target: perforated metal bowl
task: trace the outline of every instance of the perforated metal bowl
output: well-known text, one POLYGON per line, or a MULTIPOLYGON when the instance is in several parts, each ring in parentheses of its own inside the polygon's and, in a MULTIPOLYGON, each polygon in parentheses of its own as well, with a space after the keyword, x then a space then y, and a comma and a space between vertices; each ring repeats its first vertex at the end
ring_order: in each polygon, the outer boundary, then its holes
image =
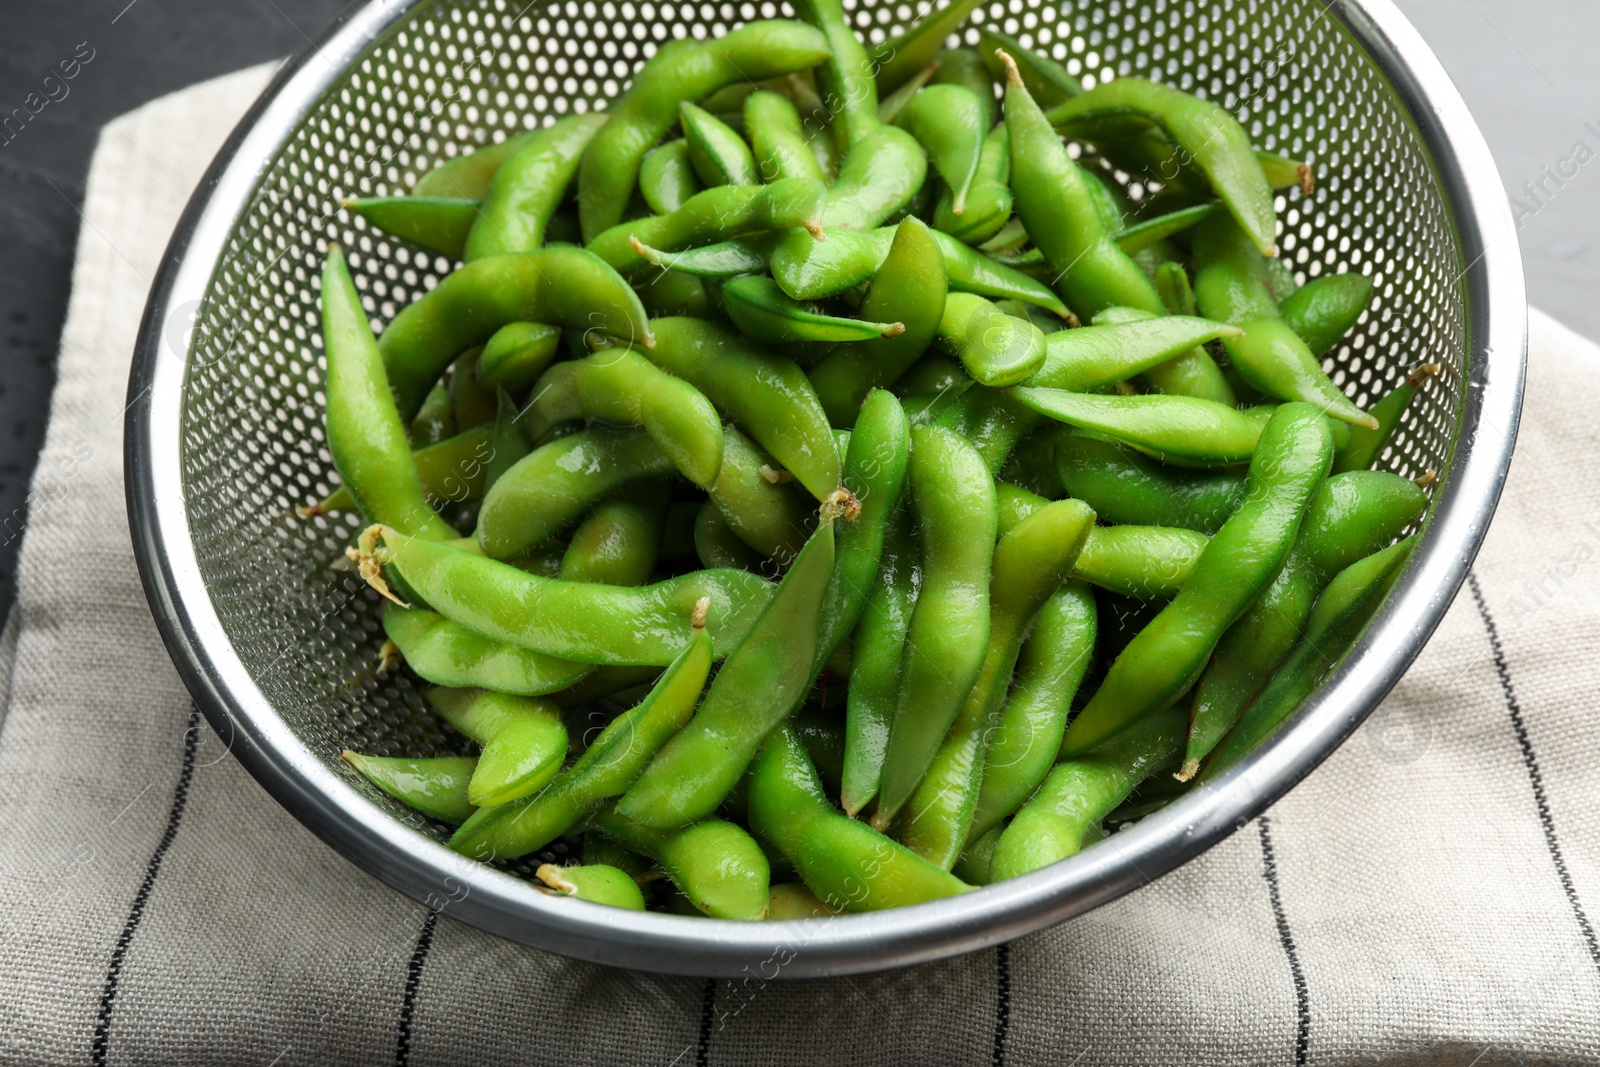
MULTIPOLYGON (((403 755, 448 752, 453 744, 404 677, 377 679, 378 605, 357 580, 326 569, 358 531, 353 516, 294 520, 291 506, 325 494, 336 480, 325 439, 316 280, 328 241, 342 242, 378 328, 449 270, 448 262, 375 232, 338 209, 341 197, 402 192, 434 163, 565 113, 602 107, 661 42, 675 36, 719 34, 748 19, 791 14, 787 4, 657 2, 653 0, 375 0, 349 8, 315 45, 286 66, 229 140, 187 209, 153 290, 133 367, 127 449, 128 498, 137 558, 158 625, 196 700, 232 751, 291 812, 353 862, 416 899, 496 934, 587 960, 687 974, 732 975, 774 959, 788 977, 902 966, 989 946, 1084 912, 1178 866, 1244 824, 1298 782, 1355 728, 1411 663, 1457 591, 1490 519, 1509 461, 1521 399, 1527 323, 1519 255, 1504 196, 1484 142, 1433 55, 1387 0, 1322 4, 1308 0, 996 0, 973 16, 1059 58, 1086 80, 1140 73, 1201 93, 1238 112, 1259 146, 1312 161, 1320 182, 1314 197, 1280 199, 1282 253, 1302 278, 1357 269, 1377 282, 1372 311, 1330 361, 1334 379, 1367 405, 1424 358, 1449 368, 1423 389, 1381 465, 1404 475, 1441 471, 1420 549, 1374 624, 1335 675, 1272 742, 1228 775, 1099 846, 1048 869, 948 901, 824 922, 745 924, 613 910, 543 895, 515 873, 466 862, 442 847, 444 830, 386 800, 336 759, 342 748, 403 755)), ((851 16, 870 41, 898 32, 919 13, 909 3, 855 3, 851 16)))

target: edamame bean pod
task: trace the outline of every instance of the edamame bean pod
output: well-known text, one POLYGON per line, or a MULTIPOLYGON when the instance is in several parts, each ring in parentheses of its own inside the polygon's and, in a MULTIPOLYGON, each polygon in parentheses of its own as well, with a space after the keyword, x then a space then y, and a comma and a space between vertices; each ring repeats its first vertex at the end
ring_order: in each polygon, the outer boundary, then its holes
POLYGON ((1375 427, 1375 420, 1355 406, 1331 380, 1309 348, 1281 317, 1263 279, 1262 258, 1232 218, 1218 214, 1206 220, 1196 230, 1194 245, 1196 272, 1194 291, 1203 315, 1241 327, 1242 334, 1223 341, 1234 367, 1251 386, 1271 396, 1317 404, 1331 417, 1357 426, 1375 427))
POLYGON ((874 823, 884 828, 916 789, 981 669, 990 634, 990 574, 997 525, 994 478, 975 449, 956 433, 935 425, 914 428, 910 468, 911 499, 920 530, 923 579, 910 624, 902 664, 902 678, 890 734, 874 823))
POLYGON ((647 311, 652 317, 685 316, 700 318, 714 318, 717 312, 714 297, 700 278, 673 270, 645 272, 645 277, 635 280, 635 287, 647 311))
POLYGON ((1055 273, 1055 289, 1076 310, 1091 317, 1110 305, 1132 307, 1160 314, 1163 310, 1159 297, 1137 264, 1113 242, 1099 219, 1087 177, 1072 160, 1042 111, 1029 95, 1013 62, 1002 53, 1009 70, 1004 112, 1011 145, 1012 184, 1016 213, 1055 273))
POLYGON ((390 524, 403 532, 434 539, 454 538, 456 532, 431 509, 386 376, 379 343, 375 340, 340 248, 332 245, 322 277, 322 323, 327 374, 326 430, 329 449, 342 481, 367 519, 390 524))
POLYGON ((1227 466, 1247 462, 1255 452, 1263 424, 1256 418, 1216 402, 1183 396, 1149 395, 1127 396, 1073 393, 1063 390, 1016 387, 1008 391, 1010 396, 1033 410, 1067 424, 1110 436, 1164 462, 1205 467, 1227 466))
POLYGON ((638 884, 628 873, 615 867, 603 865, 589 865, 562 867, 551 864, 542 864, 535 872, 535 877, 556 895, 569 896, 594 903, 643 912, 646 906, 638 884))
POLYGON ((558 439, 533 451, 506 472, 485 495, 479 511, 476 538, 485 555, 497 560, 510 559, 540 544, 568 522, 578 518, 603 496, 621 484, 637 479, 667 475, 675 469, 672 460, 644 429, 619 430, 598 426, 558 439))
POLYGON ((799 113, 793 103, 782 94, 768 90, 759 90, 746 97, 743 106, 745 129, 753 152, 759 179, 765 183, 792 178, 826 182, 826 176, 808 144, 799 113))
POLYGON ((345 209, 362 218, 381 231, 453 260, 461 258, 469 233, 479 216, 481 206, 478 200, 448 197, 398 196, 348 199, 343 202, 345 209))
POLYGON ((739 538, 715 504, 708 499, 699 508, 694 525, 694 547, 701 564, 707 568, 735 568, 759 572, 766 558, 739 538))
POLYGON ((1005 314, 985 298, 965 293, 951 293, 946 300, 937 335, 942 345, 961 360, 970 375, 980 384, 996 388, 1015 384, 1028 378, 1044 364, 1046 352, 1045 336, 1032 322, 1005 314))
POLYGON ((744 829, 716 818, 675 829, 655 829, 635 823, 605 805, 591 817, 590 826, 630 849, 650 857, 660 865, 671 881, 699 911, 716 919, 758 920, 767 917, 770 866, 760 847, 744 829))
POLYGON ((1134 255, 1168 238, 1191 229, 1220 209, 1217 205, 1208 203, 1160 214, 1140 222, 1123 226, 1112 237, 1125 253, 1134 255))
POLYGON ((451 197, 481 200, 487 193, 493 178, 501 165, 541 131, 527 131, 512 136, 501 142, 485 146, 463 155, 444 161, 422 176, 413 188, 411 195, 417 197, 451 197))
POLYGON ((1029 515, 1050 503, 1049 499, 1017 485, 999 480, 996 485, 997 505, 997 532, 1002 538, 1029 515))
POLYGON ((569 743, 558 705, 544 698, 513 695, 478 689, 453 689, 434 686, 424 693, 429 705, 450 725, 483 747, 468 789, 469 800, 480 807, 496 806, 532 794, 549 782, 559 770, 569 743))
POLYGON ((1141 781, 1175 761, 1181 749, 1184 721, 1181 709, 1174 708, 1144 719, 1091 751, 1058 764, 1002 833, 991 860, 990 876, 997 881, 1029 873, 1074 855, 1084 847, 1101 839, 1100 822, 1120 805, 1141 781))
POLYGON ((927 87, 914 97, 895 120, 895 124, 911 133, 928 154, 929 162, 951 191, 951 211, 958 216, 965 212, 967 195, 977 174, 985 136, 988 131, 988 112, 976 93, 962 85, 940 84, 927 87))
MULTIPOLYGON (((484 490, 487 468, 494 456, 491 428, 478 427, 411 452, 424 496, 432 507, 448 502, 460 503, 480 499, 484 490)), ((321 514, 346 510, 357 505, 347 486, 341 486, 318 503, 296 509, 298 514, 307 518, 321 514)))
POLYGON ((726 427, 724 433, 724 453, 718 476, 709 491, 711 500, 737 538, 782 568, 793 561, 809 535, 812 515, 802 495, 784 482, 769 456, 759 450, 734 427, 726 427))
POLYGON ((577 392, 577 361, 563 361, 555 364, 545 371, 533 388, 529 401, 518 415, 517 422, 525 437, 532 442, 549 444, 548 437, 556 428, 566 426, 576 429, 575 423, 585 416, 577 392))
POLYGON ((899 334, 841 347, 810 369, 809 376, 829 420, 836 426, 852 426, 869 391, 895 382, 929 346, 942 318, 947 286, 943 257, 931 233, 921 221, 910 217, 896 227, 894 238, 868 289, 860 310, 862 316, 904 323, 907 327, 899 334))
POLYGON ((1135 77, 1120 77, 1052 107, 1047 118, 1059 128, 1073 129, 1076 125, 1112 117, 1134 117, 1155 123, 1204 172, 1219 199, 1262 255, 1275 255, 1275 215, 1271 188, 1246 131, 1232 114, 1219 106, 1179 90, 1135 77))
POLYGON ((940 353, 930 353, 917 361, 912 367, 892 383, 890 389, 904 400, 919 395, 954 393, 958 395, 973 384, 958 360, 940 353))
MULTIPOLYGON (((1203 347, 1197 346, 1175 354, 1169 359, 1142 369, 1143 380, 1154 391, 1168 395, 1189 396, 1233 407, 1237 404, 1237 396, 1226 376, 1203 347)), ((1128 325, 1141 322, 1160 321, 1165 317, 1132 308, 1107 308, 1094 318, 1094 326, 1128 325)), ((1222 333, 1218 337, 1236 336, 1234 327, 1222 333)))
POLYGON ((1370 414, 1379 423, 1376 429, 1353 427, 1348 441, 1337 449, 1334 467, 1335 473, 1370 468, 1380 455, 1422 383, 1442 371, 1442 365, 1435 363, 1426 363, 1417 367, 1393 390, 1373 405, 1370 414))
POLYGON ((786 231, 757 234, 674 253, 668 253, 641 243, 634 250, 652 265, 703 278, 724 278, 766 271, 774 248, 788 235, 786 231))
POLYGON ((1055 452, 1058 441, 1072 431, 1066 426, 1049 421, 1020 440, 997 475, 1002 480, 1008 481, 1052 500, 1067 497, 1056 470, 1055 452))
POLYGON ((641 160, 639 179, 640 193, 651 210, 658 215, 668 215, 682 207, 692 197, 705 189, 690 161, 688 142, 678 138, 651 149, 641 160))
POLYGON ((456 688, 484 688, 512 694, 534 696, 556 692, 575 684, 594 670, 593 665, 568 661, 487 638, 432 611, 386 603, 382 614, 386 638, 394 644, 411 670, 428 683, 456 688))
POLYGON ((876 84, 879 92, 892 92, 938 56, 950 34, 954 33, 980 4, 978 0, 953 0, 944 7, 925 16, 904 33, 877 46, 872 53, 876 66, 876 84))
POLYGON ((1165 599, 1176 595, 1189 577, 1209 542, 1207 535, 1184 528, 1124 525, 1095 527, 1074 566, 1073 576, 1105 589, 1127 596, 1149 599, 1165 599))
POLYGON ((784 344, 858 341, 899 335, 905 328, 901 322, 875 322, 829 315, 787 296, 771 278, 755 275, 730 279, 722 286, 723 309, 737 328, 749 339, 766 344, 784 344))
POLYGON ((1339 661, 1384 601, 1416 544, 1415 535, 1347 567, 1330 581, 1311 612, 1303 640, 1208 759, 1200 780, 1213 778, 1237 762, 1273 734, 1312 692, 1331 668, 1339 661))
POLYGON ((938 66, 932 81, 937 85, 955 85, 967 88, 978 97, 984 109, 983 127, 986 132, 996 124, 999 107, 996 96, 996 83, 990 75, 981 55, 971 48, 942 49, 935 58, 938 66))
POLYGON ((1079 501, 1062 500, 1040 508, 1000 539, 994 550, 990 595, 990 638, 981 669, 923 779, 906 806, 900 837, 905 845, 944 869, 952 867, 966 843, 976 805, 987 750, 1026 632, 1040 608, 1067 576, 1094 526, 1094 513, 1079 501))
POLYGON ((1108 523, 1181 527, 1209 534, 1215 533, 1244 500, 1245 476, 1235 471, 1176 468, 1162 465, 1132 449, 1112 441, 1080 432, 1064 436, 1057 445, 1058 475, 1069 494, 1089 504, 1108 523))
POLYGON ((738 782, 765 737, 797 708, 814 679, 820 615, 835 557, 834 521, 854 499, 844 492, 824 503, 820 523, 790 568, 767 607, 743 641, 731 651, 692 720, 655 757, 618 804, 618 813, 646 825, 664 827, 688 825, 712 814, 738 782))
POLYGON ((999 59, 998 51, 1005 51, 1016 65, 1024 86, 1041 107, 1048 108, 1083 93, 1082 83, 1057 62, 1023 45, 1015 38, 988 26, 979 27, 979 40, 977 51, 993 80, 1003 83, 1007 80, 1007 66, 999 59))
POLYGON ((1083 582, 1069 581, 1050 597, 1037 614, 1019 655, 1016 684, 1002 709, 983 766, 980 789, 968 837, 971 848, 1023 804, 1045 778, 1055 762, 1071 704, 1091 662, 1097 638, 1097 609, 1094 595, 1083 582))
POLYGON ((535 252, 490 257, 470 263, 445 277, 434 289, 404 309, 390 322, 378 344, 402 420, 412 415, 448 363, 461 352, 486 341, 500 328, 511 322, 539 322, 649 345, 652 340, 640 299, 621 277, 595 255, 580 249, 557 246, 535 252))
POLYGON ((420 449, 427 446, 440 443, 456 434, 453 405, 449 391, 443 383, 439 383, 429 390, 419 411, 407 428, 407 437, 413 448, 420 449))
POLYGON ((873 65, 860 41, 846 19, 840 0, 802 0, 795 5, 798 16, 821 31, 827 42, 829 53, 816 70, 818 86, 828 111, 832 115, 836 144, 841 152, 848 153, 878 128, 877 112, 878 98, 873 65))
POLYGON ((477 807, 468 798, 468 785, 477 761, 474 757, 455 756, 424 758, 366 756, 346 749, 340 757, 386 794, 428 816, 450 825, 460 824, 473 814, 477 807))
POLYGON ((630 275, 638 274, 651 260, 646 258, 645 249, 653 251, 663 264, 678 270, 676 260, 663 257, 659 253, 710 243, 752 231, 784 230, 800 227, 817 230, 827 189, 819 183, 808 179, 789 179, 762 186, 719 186, 694 195, 673 213, 624 222, 600 234, 589 243, 588 249, 617 270, 630 275))
POLYGON ((852 146, 840 161, 838 177, 830 188, 823 218, 823 226, 863 231, 882 226, 908 205, 922 188, 926 177, 927 158, 923 149, 909 133, 894 126, 877 125, 852 146))
POLYGON ((1310 281, 1283 300, 1279 306, 1280 315, 1295 333, 1300 336, 1314 356, 1320 357, 1333 348, 1355 323, 1370 303, 1373 291, 1372 281, 1361 274, 1348 273, 1323 276, 1310 281))
POLYGON ((991 472, 997 472, 1004 466, 1018 442, 1031 431, 1048 421, 1046 417, 1021 404, 1002 391, 988 389, 974 384, 941 411, 933 420, 935 424, 956 432, 973 445, 991 472))
MULTIPOLYGON (((1212 340, 1239 334, 1239 328, 1201 318, 1178 315, 1149 316, 1141 313, 1138 319, 1109 323, 1097 320, 1094 325, 1056 332, 1046 336, 1046 360, 1026 384, 1030 386, 1092 392, 1148 372, 1180 358, 1192 349, 1212 340)), ((1208 396, 1219 403, 1231 403, 1231 393, 1227 401, 1208 396)))
POLYGON ((993 854, 1001 833, 1001 828, 997 827, 967 846, 951 872, 969 884, 976 886, 988 885, 992 883, 991 867, 993 854))
POLYGON ((820 501, 839 485, 839 459, 827 418, 805 373, 792 361, 760 350, 741 337, 713 324, 690 318, 655 319, 657 344, 643 354, 659 367, 697 387, 725 414, 765 448, 820 501))
POLYGON ((731 648, 742 639, 773 594, 773 585, 744 571, 701 571, 640 587, 622 587, 562 581, 532 574, 483 556, 401 534, 391 528, 375 525, 362 533, 357 554, 363 577, 380 592, 388 590, 378 568, 392 565, 408 587, 441 615, 492 639, 575 661, 614 665, 666 665, 681 651, 695 602, 710 597, 709 628, 718 648, 731 648))
POLYGON ((609 109, 610 119, 592 141, 581 162, 578 179, 579 213, 585 242, 621 221, 637 179, 642 158, 676 122, 680 102, 698 100, 734 82, 762 79, 810 67, 828 57, 827 42, 816 29, 787 19, 751 22, 715 40, 684 39, 667 43, 639 70, 626 94, 609 109))
POLYGON ((629 487, 599 502, 573 534, 562 562, 560 577, 569 581, 628 586, 642 585, 655 570, 670 490, 664 481, 629 487))
POLYGON ((484 860, 511 859, 537 851, 573 827, 605 799, 623 794, 654 755, 690 719, 706 683, 713 658, 713 643, 705 628, 704 612, 692 616, 688 642, 639 704, 623 712, 604 727, 570 769, 558 775, 545 791, 524 800, 480 813, 462 826, 448 843, 454 851, 484 860))
POLYGON ((450 366, 448 380, 457 431, 465 431, 494 423, 498 407, 495 390, 482 384, 477 378, 477 364, 481 348, 473 348, 464 353, 450 366))
POLYGON ((829 907, 852 912, 870 911, 939 899, 967 891, 971 887, 865 824, 837 812, 828 801, 802 744, 789 727, 780 725, 764 742, 746 781, 749 824, 755 833, 793 866, 807 887, 829 907))
POLYGON ((1327 421, 1311 405, 1285 404, 1272 414, 1250 466, 1245 500, 1211 540, 1179 594, 1118 656, 1096 694, 1068 730, 1061 749, 1063 757, 1079 755, 1132 724, 1173 704, 1200 674, 1222 634, 1239 618, 1283 563, 1293 543, 1313 492, 1327 475, 1332 459, 1332 441, 1327 421))
POLYGON ((768 919, 777 921, 790 920, 822 919, 843 913, 840 909, 830 907, 802 883, 785 883, 771 886, 768 919))
POLYGON ((537 250, 543 243, 547 224, 575 175, 582 154, 608 118, 603 112, 567 116, 538 131, 497 170, 464 246, 463 258, 468 262, 488 256, 537 250))
POLYGON ((951 192, 947 189, 942 191, 933 216, 934 227, 969 245, 980 245, 1000 231, 1012 217, 1013 199, 1009 184, 1010 168, 1010 144, 1004 123, 993 127, 983 140, 977 170, 962 212, 956 213, 951 192))
POLYGON ((710 113, 685 100, 680 106, 680 122, 688 148, 691 165, 703 184, 708 187, 731 185, 756 185, 759 181, 754 158, 750 148, 736 131, 710 113))
POLYGON ((894 123, 910 102, 931 80, 938 69, 938 60, 930 62, 903 84, 887 95, 880 97, 878 108, 878 118, 880 122, 894 123))
POLYGON ((631 349, 602 350, 579 363, 575 371, 577 396, 585 414, 605 421, 641 425, 672 463, 690 482, 708 488, 715 480, 721 463, 723 430, 720 416, 710 400, 691 384, 669 374, 631 349))
POLYGON ((478 380, 487 387, 502 387, 516 393, 531 388, 559 354, 561 331, 553 326, 536 323, 517 322, 501 327, 485 343, 476 365, 478 380))

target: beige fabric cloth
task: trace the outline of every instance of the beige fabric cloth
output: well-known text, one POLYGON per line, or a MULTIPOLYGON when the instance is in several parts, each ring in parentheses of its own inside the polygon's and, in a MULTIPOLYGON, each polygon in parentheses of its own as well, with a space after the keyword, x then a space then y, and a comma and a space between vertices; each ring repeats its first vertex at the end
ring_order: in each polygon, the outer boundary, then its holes
POLYGON ((1600 953, 1590 915, 1600 916, 1600 734, 1592 686, 1600 642, 1600 350, 1535 313, 1526 420, 1509 487, 1474 575, 1424 655, 1369 725, 1269 814, 1183 869, 1095 913, 1001 949, 915 969, 850 979, 764 985, 667 978, 610 970, 514 946, 427 912, 344 862, 282 811, 224 751, 193 709, 157 638, 131 561, 121 490, 123 382, 145 294, 170 230, 212 153, 270 73, 259 67, 157 101, 107 126, 93 164, 50 430, 36 481, 15 612, 0 651, 10 668, 0 752, 0 1062, 11 1064, 699 1063, 1422 1064, 1600 1063, 1600 953))

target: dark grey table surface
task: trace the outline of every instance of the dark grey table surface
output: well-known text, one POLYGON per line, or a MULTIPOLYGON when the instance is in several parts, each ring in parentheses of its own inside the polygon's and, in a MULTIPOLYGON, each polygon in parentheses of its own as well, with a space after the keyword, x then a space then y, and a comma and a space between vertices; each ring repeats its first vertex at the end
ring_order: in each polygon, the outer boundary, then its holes
MULTIPOLYGON (((0 318, 5 356, 0 381, 0 614, 12 603, 14 566, 26 522, 28 485, 45 427, 90 155, 104 122, 152 98, 231 70, 291 53, 304 46, 343 5, 338 0, 60 0, 53 3, 6 3, 6 45, 0 52, 0 115, 9 114, 34 94, 55 96, 27 124, 0 130, 0 318), (76 73, 69 81, 58 79, 63 61, 76 73)), ((1600 339, 1600 303, 1593 291, 1600 280, 1600 213, 1595 212, 1600 177, 1600 87, 1591 49, 1600 36, 1600 4, 1586 0, 1398 0, 1451 73, 1483 128, 1519 217, 1531 300, 1586 335, 1600 339)))

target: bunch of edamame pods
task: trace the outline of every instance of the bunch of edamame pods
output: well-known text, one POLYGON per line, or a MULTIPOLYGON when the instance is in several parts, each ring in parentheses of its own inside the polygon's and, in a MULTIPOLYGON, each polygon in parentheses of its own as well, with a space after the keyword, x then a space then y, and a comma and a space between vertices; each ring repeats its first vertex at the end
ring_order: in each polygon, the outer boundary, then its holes
POLYGON ((1354 274, 1297 283, 1275 258, 1275 189, 1313 193, 1307 165, 1255 150, 1234 116, 1193 96, 1131 76, 1086 89, 1057 63, 987 29, 974 50, 942 47, 976 4, 960 0, 870 51, 849 30, 838 0, 795 0, 801 19, 752 22, 718 39, 669 41, 605 114, 578 114, 438 166, 407 196, 349 201, 373 226, 463 263, 374 336, 339 248, 331 249, 322 281, 328 444, 344 486, 306 513, 357 507, 369 524, 350 554, 385 604, 386 668, 414 671, 441 719, 482 747, 477 758, 345 754, 380 789, 456 829, 450 846, 485 861, 517 859, 581 835, 581 864, 537 870, 551 891, 630 908, 654 907, 739 919, 820 915, 925 902, 1052 864, 1239 760, 1312 691, 1377 608, 1409 552, 1427 486, 1370 468, 1431 364, 1366 412, 1343 395, 1319 361, 1367 308, 1372 285, 1354 274), (1130 174, 1145 194, 1135 209, 1094 158, 1130 174))

